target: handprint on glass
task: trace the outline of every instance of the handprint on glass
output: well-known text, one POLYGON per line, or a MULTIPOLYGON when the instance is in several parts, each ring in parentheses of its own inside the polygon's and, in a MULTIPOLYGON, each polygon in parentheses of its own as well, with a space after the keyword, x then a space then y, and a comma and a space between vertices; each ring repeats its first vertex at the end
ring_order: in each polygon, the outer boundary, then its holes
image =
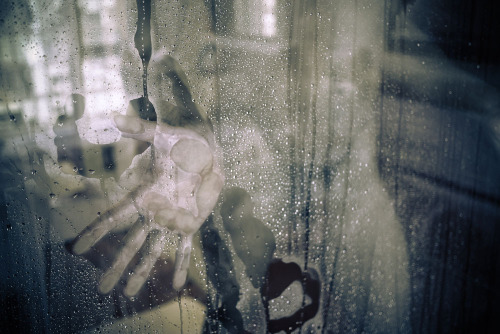
MULTIPOLYGON (((154 264, 162 252, 168 233, 178 233, 180 238, 175 261, 175 271, 172 285, 175 290, 181 289, 185 283, 189 264, 193 236, 211 213, 217 201, 224 182, 224 177, 217 160, 216 147, 212 126, 207 116, 193 101, 185 74, 176 60, 170 56, 162 56, 152 63, 154 69, 171 80, 175 105, 165 101, 156 101, 157 121, 153 121, 136 116, 116 115, 113 120, 123 136, 152 144, 145 152, 135 157, 130 167, 120 177, 119 184, 127 193, 116 205, 99 216, 78 235, 74 242, 73 252, 78 255, 86 252, 110 231, 124 225, 138 214, 138 219, 129 230, 114 262, 101 279, 98 290, 104 294, 110 292, 120 279, 132 259, 146 242, 147 246, 140 262, 129 277, 124 293, 128 296, 134 296, 145 282, 154 264)), ((151 103, 148 99, 144 99, 145 104, 151 103)))

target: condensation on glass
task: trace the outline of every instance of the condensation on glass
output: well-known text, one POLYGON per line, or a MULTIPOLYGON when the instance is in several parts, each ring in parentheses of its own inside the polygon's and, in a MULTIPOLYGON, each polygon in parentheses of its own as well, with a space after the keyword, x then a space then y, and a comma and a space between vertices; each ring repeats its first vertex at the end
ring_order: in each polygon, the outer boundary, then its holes
POLYGON ((0 148, 1 156, 0 311, 3 328, 10 332, 87 333, 387 333, 496 332, 500 306, 500 180, 499 27, 493 4, 487 1, 415 0, 171 0, 93 0, 45 1, 19 0, 0 3, 0 148))

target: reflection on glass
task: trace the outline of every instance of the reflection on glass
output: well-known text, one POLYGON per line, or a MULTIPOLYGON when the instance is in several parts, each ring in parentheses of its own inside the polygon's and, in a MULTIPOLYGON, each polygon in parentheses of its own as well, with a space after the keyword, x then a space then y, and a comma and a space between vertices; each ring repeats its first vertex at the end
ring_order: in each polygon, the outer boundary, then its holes
POLYGON ((498 277, 500 196, 499 151, 498 32, 493 5, 489 1, 408 0, 364 1, 334 0, 226 0, 19 1, 0 4, 0 163, 1 197, 0 290, 3 327, 13 332, 317 333, 374 333, 495 332, 500 281, 498 277))

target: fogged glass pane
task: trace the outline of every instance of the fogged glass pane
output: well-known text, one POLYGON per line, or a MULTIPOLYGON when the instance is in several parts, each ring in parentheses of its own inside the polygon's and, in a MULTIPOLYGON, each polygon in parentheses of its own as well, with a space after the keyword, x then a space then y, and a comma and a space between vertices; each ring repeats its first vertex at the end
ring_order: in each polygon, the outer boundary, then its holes
POLYGON ((2 1, 0 15, 1 232, 0 305, 3 327, 8 332, 91 333, 381 333, 496 332, 496 316, 499 312, 500 215, 499 31, 493 4, 487 1, 368 0, 318 0, 34 1, 22 0, 14 2, 2 1))

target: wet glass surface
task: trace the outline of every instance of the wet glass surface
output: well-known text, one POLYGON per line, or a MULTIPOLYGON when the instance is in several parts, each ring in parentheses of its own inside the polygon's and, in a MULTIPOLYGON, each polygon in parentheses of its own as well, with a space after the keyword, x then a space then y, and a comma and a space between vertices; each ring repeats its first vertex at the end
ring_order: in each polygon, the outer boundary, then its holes
POLYGON ((118 333, 495 333, 500 306, 500 183, 499 24, 491 1, 365 0, 220 0, 34 1, 0 2, 0 154, 1 158, 0 311, 3 328, 9 332, 118 333))

